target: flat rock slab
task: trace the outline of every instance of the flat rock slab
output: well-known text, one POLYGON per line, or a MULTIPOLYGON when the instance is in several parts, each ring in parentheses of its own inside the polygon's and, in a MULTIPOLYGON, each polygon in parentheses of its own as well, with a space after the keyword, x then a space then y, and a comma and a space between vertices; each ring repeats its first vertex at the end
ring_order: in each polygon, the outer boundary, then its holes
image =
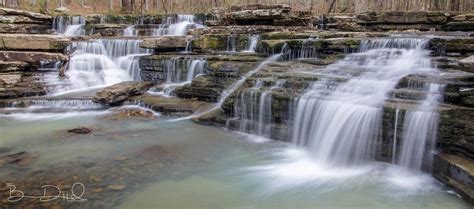
POLYGON ((470 72, 474 72, 474 55, 472 55, 468 57, 463 59, 459 60, 459 63, 464 71, 470 72))
POLYGON ((9 15, 14 16, 23 16, 36 19, 47 20, 52 21, 52 16, 42 14, 38 13, 25 11, 23 10, 19 10, 7 8, 0 8, 0 15, 5 16, 9 15))
POLYGON ((63 50, 71 43, 70 39, 64 36, 52 35, 44 35, 22 34, 0 34, 0 50, 20 50, 25 51, 23 50, 40 51, 53 51, 58 52, 63 50))
POLYGON ((35 64, 39 64, 40 61, 46 61, 50 62, 59 61, 66 61, 70 59, 66 55, 59 53, 38 52, 20 51, 0 51, 0 60, 5 61, 17 61, 31 63, 35 64))
POLYGON ((190 99, 186 99, 175 97, 165 97, 147 94, 146 94, 132 98, 142 102, 153 110, 159 112, 167 114, 176 115, 188 115, 196 112, 200 110, 204 110, 210 107, 213 103, 195 100, 190 99))
POLYGON ((108 104, 112 106, 119 104, 125 101, 130 97, 140 95, 146 92, 154 83, 148 82, 144 82, 129 81, 125 82, 119 83, 105 88, 97 92, 93 99, 94 102, 108 104))
POLYGON ((459 156, 448 154, 443 153, 435 155, 434 159, 433 168, 433 176, 444 183, 451 187, 459 193, 468 201, 471 203, 474 203, 474 163, 470 160, 459 156))
POLYGON ((145 39, 140 43, 140 47, 143 48, 153 49, 161 51, 174 51, 181 50, 185 49, 188 42, 192 37, 190 36, 161 36, 163 37, 145 39))

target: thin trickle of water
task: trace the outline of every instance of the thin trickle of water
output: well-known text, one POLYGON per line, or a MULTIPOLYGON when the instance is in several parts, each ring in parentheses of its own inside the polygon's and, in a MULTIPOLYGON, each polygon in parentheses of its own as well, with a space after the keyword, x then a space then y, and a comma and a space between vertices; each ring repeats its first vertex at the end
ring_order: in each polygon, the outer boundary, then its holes
POLYGON ((227 52, 236 52, 236 36, 234 35, 229 35, 227 38, 227 52))
POLYGON ((341 61, 328 66, 323 72, 331 75, 346 76, 350 78, 346 83, 339 84, 336 88, 331 88, 331 83, 324 80, 316 82, 300 99, 298 103, 293 130, 293 143, 308 147, 319 161, 327 164, 344 166, 363 163, 374 158, 375 144, 379 140, 383 110, 382 106, 389 92, 393 89, 400 79, 411 74, 435 71, 428 56, 430 51, 424 49, 428 41, 424 39, 397 38, 362 41, 358 53, 351 54, 341 61))
POLYGON ((392 159, 392 163, 396 163, 397 144, 398 140, 397 137, 398 129, 399 113, 399 109, 396 109, 395 113, 394 130, 393 138, 392 159))

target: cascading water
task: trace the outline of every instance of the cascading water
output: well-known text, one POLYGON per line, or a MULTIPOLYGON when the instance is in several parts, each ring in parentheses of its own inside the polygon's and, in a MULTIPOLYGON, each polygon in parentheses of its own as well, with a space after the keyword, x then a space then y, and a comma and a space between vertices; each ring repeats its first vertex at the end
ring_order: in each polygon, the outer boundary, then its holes
POLYGON ((166 60, 162 60, 160 64, 164 74, 164 79, 166 82, 159 91, 150 90, 151 95, 152 94, 169 96, 173 95, 174 91, 177 87, 189 84, 192 80, 198 76, 206 73, 206 65, 207 61, 204 59, 185 59, 174 58, 166 60))
POLYGON ((85 18, 81 16, 55 16, 53 20, 53 30, 54 30, 58 33, 59 33, 63 34, 67 36, 74 36, 85 35, 85 27, 84 29, 85 23, 85 18))
POLYGON ((133 26, 129 26, 123 30, 123 36, 132 37, 136 36, 138 35, 138 31, 135 29, 135 25, 131 25, 133 26))
POLYGON ((410 38, 389 38, 391 39, 368 40, 362 42, 359 48, 359 52, 349 55, 343 60, 329 66, 320 73, 329 77, 340 76, 349 76, 348 81, 335 87, 333 82, 323 79, 315 83, 299 100, 297 108, 293 130, 293 143, 308 147, 312 152, 317 160, 325 164, 346 166, 365 162, 374 158, 375 144, 379 139, 380 135, 384 101, 387 99, 387 93, 393 89, 400 79, 411 74, 435 71, 428 56, 430 51, 423 49, 429 40, 410 38))
POLYGON ((248 38, 248 45, 247 50, 243 51, 246 52, 251 52, 251 53, 256 51, 257 46, 259 38, 259 35, 250 35, 248 38))
POLYGON ((271 122, 272 124, 272 98, 271 91, 276 88, 280 88, 285 82, 285 80, 279 80, 273 85, 266 89, 262 80, 257 80, 253 87, 241 92, 237 100, 234 104, 234 116, 240 119, 239 131, 243 132, 256 134, 260 136, 271 137, 272 131, 271 122))
MULTIPOLYGON (((60 93, 77 90, 99 87, 106 85, 110 85, 124 81, 136 80, 140 80, 140 70, 138 64, 138 57, 150 52, 144 49, 139 48, 139 44, 140 40, 120 39, 104 39, 82 42, 74 42, 72 45, 76 50, 70 60, 69 66, 65 73, 66 79, 59 79, 64 82, 54 88, 53 93, 60 93)), ((51 83, 57 83, 57 77, 51 83)))
POLYGON ((227 38, 227 52, 236 52, 236 36, 234 35, 229 35, 227 38))
POLYGON ((403 127, 402 145, 401 145, 397 163, 405 167, 416 170, 421 170, 426 162, 431 163, 431 151, 434 147, 434 143, 436 138, 439 114, 436 110, 437 105, 443 97, 442 94, 444 87, 443 85, 432 83, 424 84, 424 89, 427 93, 425 98, 418 107, 417 110, 410 110, 406 112, 403 127))
POLYGON ((173 15, 175 16, 170 16, 163 19, 163 23, 159 25, 159 28, 155 29, 153 32, 153 36, 181 36, 186 35, 188 29, 199 28, 205 27, 200 23, 196 22, 196 17, 193 15, 173 15))

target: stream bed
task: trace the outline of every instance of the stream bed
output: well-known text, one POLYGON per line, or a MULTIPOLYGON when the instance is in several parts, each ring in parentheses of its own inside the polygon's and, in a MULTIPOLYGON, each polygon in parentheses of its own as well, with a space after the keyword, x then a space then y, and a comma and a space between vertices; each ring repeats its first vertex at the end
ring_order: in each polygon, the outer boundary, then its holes
MULTIPOLYGON (((444 209, 470 208, 457 195, 432 178, 429 174, 411 173, 393 164, 374 162, 366 165, 341 168, 322 165, 315 162, 307 151, 290 144, 275 141, 257 136, 231 131, 221 128, 196 124, 189 120, 176 120, 157 114, 155 119, 144 120, 138 119, 112 120, 106 116, 111 114, 111 110, 75 111, 71 109, 67 113, 31 112, 31 107, 14 113, 0 115, 0 157, 25 152, 26 159, 20 157, 20 163, 0 163, 1 184, 11 183, 26 194, 42 194, 41 186, 45 184, 58 185, 65 193, 75 183, 84 184, 83 202, 70 202, 57 200, 53 203, 70 208, 174 208, 178 209, 205 208, 397 208, 423 208, 444 209), (69 134, 66 130, 82 126, 91 127, 93 131, 87 134, 69 134)), ((24 197, 24 201, 6 203, 13 205, 46 205, 50 203, 24 197)), ((8 194, 8 190, 1 193, 8 194)))

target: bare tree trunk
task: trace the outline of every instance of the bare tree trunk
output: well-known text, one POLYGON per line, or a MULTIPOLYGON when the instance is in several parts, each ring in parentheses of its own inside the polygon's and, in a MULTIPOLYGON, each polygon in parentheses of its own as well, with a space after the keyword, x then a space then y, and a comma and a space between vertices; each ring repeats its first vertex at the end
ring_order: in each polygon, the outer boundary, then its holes
POLYGON ((327 14, 328 12, 328 14, 332 12, 335 6, 336 0, 332 0, 331 4, 330 5, 327 14))
POLYGON ((166 3, 165 0, 161 0, 163 9, 166 15, 167 13, 168 15, 168 11, 166 7, 166 3))
POLYGON ((109 0, 108 2, 109 12, 111 12, 112 14, 113 10, 113 0, 109 0))

